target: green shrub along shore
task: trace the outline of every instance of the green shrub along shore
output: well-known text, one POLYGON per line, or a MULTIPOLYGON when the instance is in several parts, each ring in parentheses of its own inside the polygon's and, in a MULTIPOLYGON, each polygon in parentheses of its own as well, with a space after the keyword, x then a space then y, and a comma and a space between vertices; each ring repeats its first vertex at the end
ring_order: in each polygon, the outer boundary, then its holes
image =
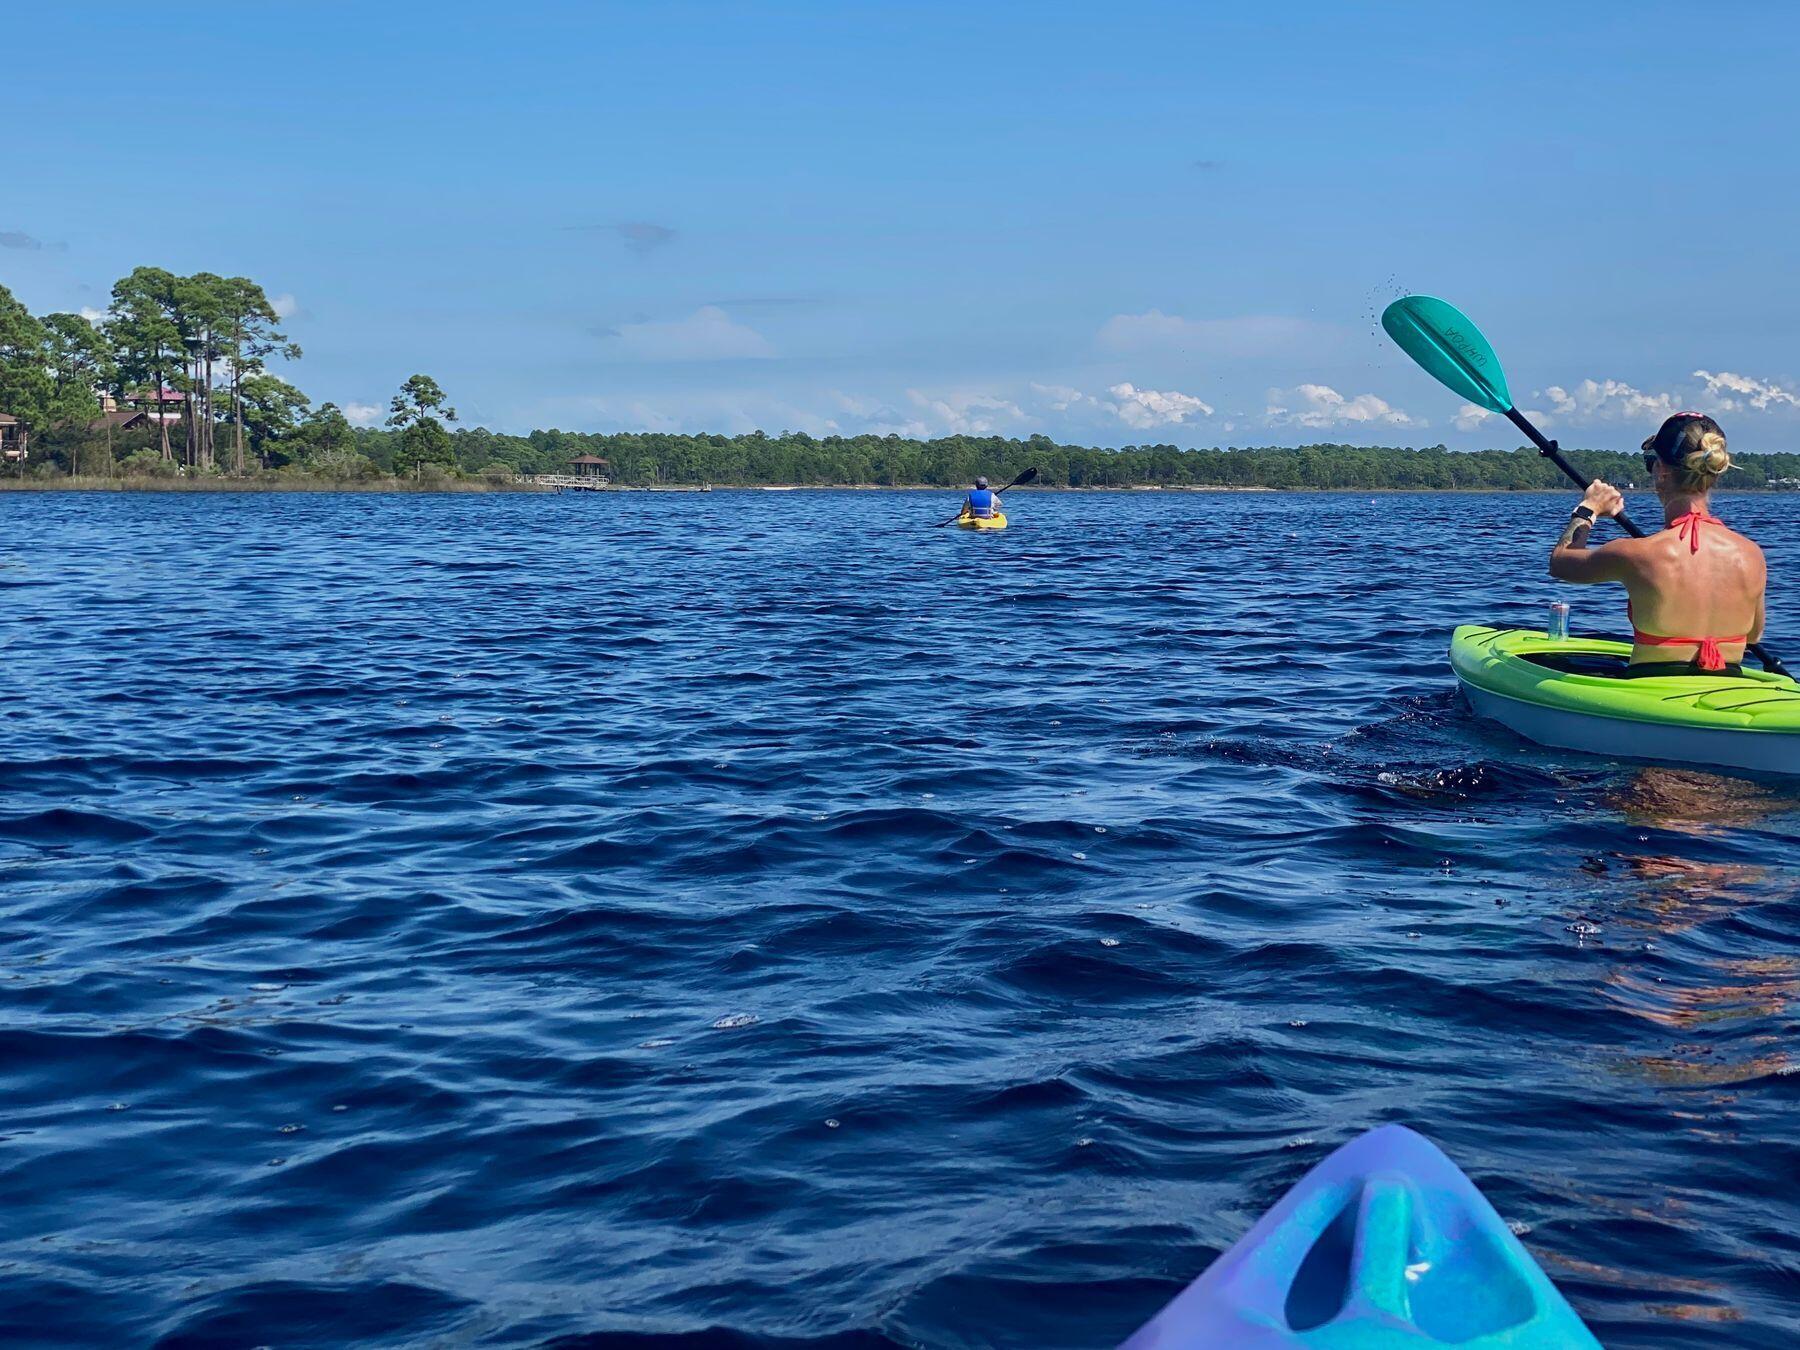
MULTIPOLYGON (((1084 488, 1164 487, 1299 490, 1540 490, 1568 488, 1566 478, 1532 449, 1455 452, 1443 448, 1368 447, 1328 444, 1283 448, 1180 449, 1162 444, 1111 449, 1063 445, 1041 436, 1022 439, 956 436, 929 441, 873 436, 606 434, 541 431, 514 437, 476 428, 445 433, 428 457, 411 453, 407 429, 353 428, 330 406, 280 435, 258 439, 244 474, 232 475, 161 459, 152 430, 115 434, 109 450, 103 434, 67 427, 35 438, 29 466, 0 473, 0 488, 284 490, 531 490, 517 475, 568 473, 570 461, 585 454, 607 460, 609 479, 618 486, 965 486, 979 473, 1003 483, 1028 466, 1039 466, 1042 486, 1084 488)), ((1800 488, 1800 453, 1738 455, 1727 485, 1733 489, 1800 488)), ((1569 458, 1584 471, 1623 485, 1641 485, 1644 470, 1638 454, 1573 450, 1569 458)))
MULTIPOLYGON (((1336 490, 1544 490, 1567 486, 1555 467, 1527 448, 1454 453, 1447 449, 1319 444, 1296 447, 1187 449, 1164 445, 1100 448, 1060 444, 1043 435, 1020 439, 955 435, 928 441, 877 435, 814 437, 799 433, 722 435, 540 431, 518 436, 460 427, 441 387, 424 373, 411 376, 392 397, 383 427, 354 426, 337 404, 319 404, 267 367, 273 359, 289 370, 302 354, 280 329, 280 310, 250 278, 139 267, 114 284, 105 314, 33 314, 0 285, 0 488, 216 490, 531 490, 530 475, 568 473, 578 456, 617 486, 967 486, 978 473, 1002 482, 1035 465, 1045 487, 1336 490)), ((1738 455, 1729 487, 1800 488, 1800 454, 1738 455)), ((1569 457, 1584 470, 1628 487, 1644 477, 1637 454, 1574 450, 1569 457)))

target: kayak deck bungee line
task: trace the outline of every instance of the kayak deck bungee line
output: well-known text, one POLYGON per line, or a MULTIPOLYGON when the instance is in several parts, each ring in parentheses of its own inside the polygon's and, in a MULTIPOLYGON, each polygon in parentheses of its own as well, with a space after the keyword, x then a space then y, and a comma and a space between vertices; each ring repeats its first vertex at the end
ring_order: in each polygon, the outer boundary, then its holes
POLYGON ((966 513, 958 517, 956 524, 961 528, 979 530, 1001 530, 1007 528, 1007 518, 1003 512, 996 512, 992 517, 980 518, 966 513))
POLYGON ((1633 650, 1627 643, 1587 638, 1552 639, 1542 632, 1470 625, 1456 628, 1450 646, 1451 662, 1471 710, 1541 745, 1599 755, 1779 774, 1800 774, 1800 686, 1791 678, 1748 668, 1739 676, 1686 674, 1630 679, 1619 678, 1633 650))
POLYGON ((1333 1153, 1304 1177, 1239 1241, 1128 1341, 1120 1350, 1414 1350, 1448 1344, 1467 1350, 1600 1350, 1599 1343, 1473 1183, 1432 1143, 1407 1128, 1393 1124, 1369 1132, 1333 1153))

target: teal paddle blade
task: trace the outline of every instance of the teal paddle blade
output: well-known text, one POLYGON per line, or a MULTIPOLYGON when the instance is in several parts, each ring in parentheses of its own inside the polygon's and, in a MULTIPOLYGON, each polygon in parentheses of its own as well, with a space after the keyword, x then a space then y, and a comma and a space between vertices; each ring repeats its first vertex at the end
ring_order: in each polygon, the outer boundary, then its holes
POLYGON ((1388 306, 1382 316, 1382 325, 1393 340, 1433 377, 1471 403, 1496 413, 1507 414, 1513 407, 1505 376, 1494 350, 1476 326, 1454 306, 1430 296, 1406 296, 1388 306))

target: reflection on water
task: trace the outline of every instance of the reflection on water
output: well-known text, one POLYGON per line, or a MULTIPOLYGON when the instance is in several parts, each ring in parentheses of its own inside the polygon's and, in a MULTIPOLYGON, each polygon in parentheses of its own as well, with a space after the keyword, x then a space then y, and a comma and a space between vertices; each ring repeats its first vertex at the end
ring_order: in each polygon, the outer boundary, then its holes
MULTIPOLYGON (((1613 923, 1633 937, 1625 950, 1637 949, 1631 964, 1616 966, 1605 987, 1619 1006, 1670 1031, 1687 1033, 1729 1022, 1781 1017, 1800 992, 1800 954, 1749 950, 1708 940, 1713 925, 1740 925, 1762 905, 1790 903, 1794 897, 1794 876, 1787 868, 1659 852, 1616 851, 1611 856, 1614 891, 1609 897, 1613 923)), ((1702 840, 1740 836, 1746 828, 1794 822, 1798 811, 1793 789, 1693 771, 1649 767, 1625 776, 1607 797, 1628 823, 1702 840)), ((1727 1054, 1716 1044, 1683 1044, 1635 1059, 1647 1072, 1665 1080, 1715 1085, 1787 1071, 1792 1063, 1778 1036, 1767 1028, 1733 1041, 1727 1054)))
MULTIPOLYGON (((1646 1274, 1639 1270, 1625 1271, 1563 1255, 1552 1255, 1543 1261, 1547 1271, 1560 1284, 1567 1278, 1576 1278, 1604 1287, 1630 1292, 1646 1317, 1691 1322, 1732 1324, 1744 1321, 1744 1311, 1726 1301, 1730 1292, 1720 1282, 1662 1274, 1646 1274)), ((1658 1222, 1667 1222, 1667 1216, 1656 1216, 1658 1222)))
POLYGON ((1646 765, 1621 774, 1616 785, 1601 798, 1617 808, 1626 821, 1678 832, 1708 834, 1786 820, 1793 835, 1793 826, 1800 821, 1800 792, 1793 784, 1722 775, 1703 771, 1646 765))
MULTIPOLYGON (((1736 859, 1765 831, 1770 841, 1792 837, 1798 806, 1793 788, 1686 770, 1649 768, 1622 775, 1601 799, 1652 850, 1616 849, 1608 854, 1605 887, 1613 956, 1600 989, 1609 1005, 1658 1033, 1616 1057, 1617 1067, 1664 1092, 1675 1089, 1680 1103, 1666 1105, 1663 1118, 1708 1153, 1755 1145, 1755 1121, 1743 1093, 1796 1072, 1796 1061, 1784 1029, 1800 991, 1800 958, 1775 928, 1761 934, 1758 910, 1793 906, 1796 880, 1791 867, 1736 859), (1681 839, 1687 852, 1667 851, 1681 839)), ((1644 1314, 1683 1322, 1736 1323, 1745 1316, 1727 1288, 1710 1282, 1682 1283, 1647 1273, 1635 1262, 1617 1271, 1592 1266, 1591 1278, 1704 1296, 1709 1301, 1645 1299, 1644 1314)), ((1680 1226, 1677 1217, 1661 1216, 1661 1225, 1680 1226)))
POLYGON ((1800 959, 1780 954, 1765 957, 1725 958, 1716 966, 1717 981, 1693 987, 1672 986, 1664 977, 1622 973, 1615 985, 1627 996, 1634 1011, 1673 1030, 1690 1030, 1702 1024, 1747 1017, 1776 1017, 1784 1014, 1792 1003, 1800 975, 1800 959))

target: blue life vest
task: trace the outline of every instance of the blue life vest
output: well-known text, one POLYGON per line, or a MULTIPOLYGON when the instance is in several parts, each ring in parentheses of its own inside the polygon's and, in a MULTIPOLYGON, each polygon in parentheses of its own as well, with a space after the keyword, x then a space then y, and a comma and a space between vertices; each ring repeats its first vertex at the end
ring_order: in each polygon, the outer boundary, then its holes
POLYGON ((993 491, 985 489, 975 489, 968 494, 967 504, 971 514, 978 518, 991 518, 995 513, 996 500, 993 491))

